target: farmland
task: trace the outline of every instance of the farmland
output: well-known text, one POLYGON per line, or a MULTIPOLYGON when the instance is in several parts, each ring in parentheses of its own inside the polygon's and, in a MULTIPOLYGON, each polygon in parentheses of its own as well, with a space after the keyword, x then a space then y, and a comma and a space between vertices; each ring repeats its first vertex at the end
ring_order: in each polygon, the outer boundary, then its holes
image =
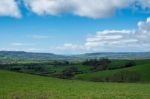
MULTIPOLYGON (((88 73, 79 75, 76 76, 77 79, 87 80, 91 81, 89 80, 95 80, 93 79, 97 80, 95 79, 99 80, 98 79, 100 80, 100 78, 105 80, 106 78, 111 76, 115 74, 116 73, 120 73, 126 71, 128 72, 126 73, 135 72, 136 72, 140 74, 141 78, 140 80, 144 82, 144 81, 148 81, 149 83, 150 79, 150 74, 149 69, 150 71, 150 65, 149 60, 145 60, 141 61, 142 60, 138 61, 137 62, 137 66, 135 66, 127 68, 120 69, 110 70, 96 72, 92 73, 88 73)), ((128 76, 127 74, 126 76, 128 76)))
MULTIPOLYGON (((95 58, 80 60, 79 56, 78 62, 76 59, 69 59, 70 56, 60 59, 51 60, 51 59, 44 56, 40 59, 36 60, 36 54, 32 54, 32 59, 28 58, 31 54, 25 55, 27 58, 19 60, 19 58, 12 58, 15 56, 9 56, 9 58, 15 60, 10 60, 6 58, 1 60, 0 69, 0 99, 133 99, 149 99, 150 97, 149 92, 150 94, 150 59, 119 59, 99 58, 95 58)), ((19 53, 16 57, 21 57, 19 53)))
POLYGON ((108 99, 130 99, 134 98, 139 99, 148 99, 150 96, 149 94, 150 90, 150 84, 148 83, 143 84, 141 83, 102 83, 92 82, 88 82, 73 80, 64 80, 55 78, 38 76, 34 75, 26 74, 22 73, 18 73, 1 70, 0 71, 0 98, 3 99, 101 99, 99 98, 108 99))

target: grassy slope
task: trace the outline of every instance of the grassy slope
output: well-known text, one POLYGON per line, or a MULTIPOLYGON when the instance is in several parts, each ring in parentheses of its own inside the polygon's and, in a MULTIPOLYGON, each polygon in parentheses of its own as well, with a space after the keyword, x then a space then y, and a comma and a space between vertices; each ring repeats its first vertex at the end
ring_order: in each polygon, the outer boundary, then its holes
POLYGON ((62 80, 54 78, 38 76, 20 73, 11 72, 5 71, 0 70, 0 99, 134 99, 149 99, 150 97, 150 93, 149 95, 150 89, 150 84, 137 84, 131 83, 133 84, 126 83, 128 84, 114 83, 104 83, 86 82, 70 80, 62 80))
POLYGON ((149 73, 150 68, 150 64, 147 60, 145 61, 137 61, 138 66, 137 64, 137 66, 121 69, 111 70, 102 71, 91 73, 81 74, 76 76, 75 78, 85 80, 92 80, 94 78, 101 78, 99 77, 103 78, 108 77, 112 75, 117 72, 124 70, 133 71, 139 73, 141 76, 141 80, 144 81, 150 81, 150 71, 149 73))
MULTIPOLYGON (((125 65, 123 64, 128 63, 129 60, 124 60, 115 59, 111 60, 111 62, 109 66, 109 68, 120 68, 118 67, 125 65)), ((137 65, 150 64, 150 59, 142 59, 138 60, 134 60, 136 64, 137 65)))

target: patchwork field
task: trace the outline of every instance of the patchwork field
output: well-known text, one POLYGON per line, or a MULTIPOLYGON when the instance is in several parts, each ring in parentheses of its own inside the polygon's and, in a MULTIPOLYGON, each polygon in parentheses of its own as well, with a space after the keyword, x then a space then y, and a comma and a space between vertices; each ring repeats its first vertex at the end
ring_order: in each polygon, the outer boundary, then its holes
POLYGON ((22 73, 18 73, 0 70, 0 99, 149 99, 150 97, 150 84, 148 83, 107 83, 95 82, 91 82, 72 80, 63 80, 55 78, 38 76, 34 75, 26 74, 22 73))

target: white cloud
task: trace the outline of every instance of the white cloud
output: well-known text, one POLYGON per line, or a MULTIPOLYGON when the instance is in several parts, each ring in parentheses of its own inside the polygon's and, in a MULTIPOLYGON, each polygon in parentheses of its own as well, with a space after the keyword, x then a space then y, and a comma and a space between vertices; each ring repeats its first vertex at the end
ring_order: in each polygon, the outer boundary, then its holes
POLYGON ((18 7, 17 2, 16 0, 0 0, 0 16, 8 16, 17 17, 21 17, 21 15, 18 7))
MULTIPOLYGON (((22 0, 23 1, 24 5, 26 5, 27 8, 33 12, 39 15, 58 15, 63 13, 67 13, 79 16, 87 17, 92 18, 101 18, 110 16, 114 14, 116 10, 121 9, 127 8, 132 5, 132 6, 136 6, 137 3, 141 8, 146 9, 150 9, 150 0, 22 0)), ((21 0, 0 0, 0 16, 6 16, 21 17, 19 6, 18 2, 21 1, 21 0)), ((23 6, 22 3, 21 6, 23 6)), ((130 7, 131 9, 133 8, 131 7, 130 7)))
POLYGON ((144 22, 144 21, 139 22, 138 25, 138 29, 132 30, 106 30, 97 32, 96 35, 92 36, 93 37, 88 37, 86 40, 85 46, 90 49, 95 49, 95 48, 99 50, 102 48, 103 50, 104 48, 111 51, 115 50, 113 51, 120 51, 120 49, 124 51, 128 50, 133 51, 142 51, 140 50, 144 51, 147 50, 145 51, 150 51, 149 49, 150 49, 150 18, 146 18, 148 19, 144 22))
POLYGON ((33 52, 45 52, 46 50, 45 49, 33 48, 0 48, 0 51, 20 51, 33 52))
POLYGON ((123 45, 121 44, 130 42, 131 43, 136 41, 137 40, 133 39, 134 34, 135 35, 132 30, 104 30, 106 31, 101 31, 97 32, 95 36, 91 37, 88 37, 86 40, 86 45, 88 48, 99 47, 104 47, 102 46, 106 47, 113 46, 115 44, 119 45, 119 44, 123 45))
POLYGON ((116 9, 120 9, 128 6, 135 0, 24 0, 28 8, 39 15, 47 14, 50 15, 56 15, 62 13, 71 13, 75 15, 83 16, 93 18, 97 18, 106 17, 112 15, 115 11, 116 9))
POLYGON ((63 51, 67 50, 70 51, 68 50, 73 51, 78 51, 86 49, 84 47, 84 46, 79 45, 70 43, 66 43, 62 46, 52 47, 48 49, 52 50, 63 51))
POLYGON ((139 30, 137 32, 138 36, 137 34, 137 38, 141 41, 139 42, 142 43, 149 44, 150 46, 150 17, 148 18, 147 19, 144 23, 144 21, 139 22, 138 25, 139 30))
POLYGON ((36 44, 26 43, 14 42, 9 45, 14 46, 29 46, 34 45, 36 44))
MULTIPOLYGON (((139 0, 140 1, 138 2, 142 4, 140 5, 144 8, 150 8, 150 0, 139 0)), ((137 0, 137 1, 138 1, 138 0, 137 0)))
POLYGON ((26 6, 30 9, 35 13, 39 15, 57 15, 63 13, 69 13, 80 16, 94 18, 101 18, 110 16, 115 13, 116 10, 130 7, 131 9, 134 8, 129 6, 133 5, 131 6, 136 6, 136 4, 137 4, 144 9, 146 8, 150 8, 150 0, 24 0, 26 6))

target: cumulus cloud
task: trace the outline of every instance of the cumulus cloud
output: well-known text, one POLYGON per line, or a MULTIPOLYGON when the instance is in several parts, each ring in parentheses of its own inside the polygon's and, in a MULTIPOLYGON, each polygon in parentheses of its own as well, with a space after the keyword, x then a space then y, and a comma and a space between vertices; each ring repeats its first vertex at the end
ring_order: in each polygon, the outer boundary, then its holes
POLYGON ((75 15, 84 16, 93 18, 97 18, 106 17, 112 15, 115 11, 116 9, 120 9, 128 6, 135 0, 25 0, 25 2, 26 6, 34 12, 40 15, 46 14, 51 15, 56 15, 58 14, 67 12, 68 13, 73 13, 75 15))
POLYGON ((38 14, 39 15, 57 15, 63 13, 71 13, 75 15, 86 17, 95 18, 101 18, 110 16, 115 13, 116 10, 126 8, 132 5, 132 6, 136 6, 134 5, 139 4, 139 6, 145 9, 146 8, 150 8, 150 0, 24 0, 26 6, 33 11, 33 12, 38 14))
POLYGON ((150 8, 150 0, 139 0, 139 2, 143 8, 150 8))
POLYGON ((97 47, 101 47, 105 48, 103 47, 111 48, 113 45, 113 48, 122 46, 123 44, 125 47, 125 44, 132 43, 136 43, 137 41, 138 40, 134 38, 135 33, 134 32, 133 30, 103 30, 105 31, 100 31, 96 33, 96 35, 92 37, 88 37, 86 40, 86 44, 85 44, 88 48, 92 49, 91 48, 97 47))
POLYGON ((148 18, 147 19, 144 23, 144 21, 139 22, 138 25, 137 38, 139 39, 140 43, 144 43, 150 45, 150 17, 148 18))
MULTIPOLYGON (((35 13, 39 15, 58 15, 63 13, 67 13, 79 16, 87 17, 92 18, 101 18, 110 16, 114 14, 116 10, 121 9, 127 8, 132 5, 132 6, 136 6, 136 4, 137 4, 144 9, 150 9, 150 0, 22 0, 23 1, 23 4, 19 5, 21 6, 25 5, 26 9, 27 7, 30 12, 30 10, 35 13)), ((10 16, 19 17, 21 16, 18 2, 21 1, 21 0, 0 0, 0 16, 10 16)), ((131 6, 130 8, 132 8, 131 6)))
POLYGON ((93 37, 88 37, 86 40, 85 46, 90 49, 94 49, 94 48, 98 49, 98 50, 102 48, 104 49, 104 48, 111 51, 112 50, 117 51, 121 49, 121 50, 126 51, 124 50, 135 51, 149 51, 150 47, 150 18, 146 18, 148 19, 146 21, 142 21, 138 23, 138 28, 133 30, 106 30, 97 32, 93 37))
POLYGON ((18 7, 17 2, 16 0, 0 0, 0 16, 10 16, 17 17, 21 17, 21 15, 18 7))

